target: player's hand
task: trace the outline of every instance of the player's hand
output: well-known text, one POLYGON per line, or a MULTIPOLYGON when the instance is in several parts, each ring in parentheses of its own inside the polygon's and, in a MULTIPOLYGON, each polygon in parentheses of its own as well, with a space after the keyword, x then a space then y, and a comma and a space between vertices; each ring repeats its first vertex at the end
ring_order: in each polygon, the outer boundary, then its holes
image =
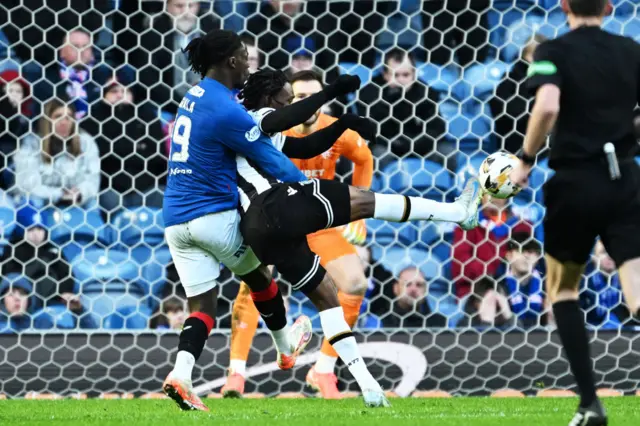
POLYGON ((358 76, 346 75, 340 75, 335 81, 325 88, 325 91, 328 97, 332 99, 344 95, 354 92, 359 89, 361 85, 361 81, 358 76))
POLYGON ((528 180, 530 172, 532 167, 528 165, 521 161, 519 161, 510 174, 509 177, 512 182, 520 188, 526 188, 528 185, 528 180))
POLYGON ((343 235, 347 241, 351 244, 360 245, 364 244, 367 234, 366 221, 363 219, 347 224, 343 229, 343 235))
POLYGON ((371 141, 375 139, 377 131, 377 127, 376 123, 369 119, 353 114, 345 114, 340 117, 340 121, 348 128, 356 132, 364 139, 368 141, 371 141))

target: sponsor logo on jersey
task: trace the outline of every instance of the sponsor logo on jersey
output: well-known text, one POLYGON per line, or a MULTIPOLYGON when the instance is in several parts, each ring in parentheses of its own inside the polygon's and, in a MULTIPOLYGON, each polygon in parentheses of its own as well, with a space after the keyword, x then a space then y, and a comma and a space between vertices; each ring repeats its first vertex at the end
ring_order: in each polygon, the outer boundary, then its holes
POLYGON ((254 142, 255 141, 260 137, 260 132, 261 134, 259 127, 256 125, 250 130, 245 133, 245 135, 246 139, 250 142, 254 142))
POLYGON ((316 177, 322 177, 324 174, 325 170, 323 169, 317 169, 313 170, 303 170, 304 175, 307 177, 315 178, 316 177))
POLYGON ((181 169, 176 167, 169 170, 169 174, 172 175, 179 175, 181 174, 186 175, 190 175, 193 173, 191 169, 181 169))
POLYGON ((187 92, 191 95, 200 98, 198 97, 202 97, 204 95, 205 91, 202 87, 198 86, 194 86, 187 92))

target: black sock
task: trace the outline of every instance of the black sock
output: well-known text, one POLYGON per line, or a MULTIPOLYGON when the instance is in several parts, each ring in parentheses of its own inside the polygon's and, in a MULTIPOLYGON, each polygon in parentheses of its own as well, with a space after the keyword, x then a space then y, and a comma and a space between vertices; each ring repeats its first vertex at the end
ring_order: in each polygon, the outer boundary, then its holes
POLYGON ((187 318, 183 326, 180 336, 178 350, 188 352, 192 354, 197 361, 201 354, 212 327, 213 327, 213 319, 209 316, 200 312, 196 312, 187 318))
POLYGON ((261 315, 266 325, 269 330, 281 330, 287 325, 286 311, 282 295, 277 285, 273 279, 268 288, 259 292, 251 292, 251 296, 257 309, 261 315))
POLYGON ((584 315, 576 300, 558 302, 553 304, 553 311, 555 318, 559 335, 572 371, 579 388, 581 400, 580 406, 584 408, 588 407, 597 399, 593 373, 593 369, 590 354, 589 342, 584 320, 584 315))

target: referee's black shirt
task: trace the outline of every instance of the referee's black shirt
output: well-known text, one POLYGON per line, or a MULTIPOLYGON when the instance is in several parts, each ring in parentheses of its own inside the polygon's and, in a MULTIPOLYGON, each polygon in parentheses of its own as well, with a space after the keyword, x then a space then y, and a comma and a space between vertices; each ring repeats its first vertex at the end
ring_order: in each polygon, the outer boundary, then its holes
POLYGON ((634 110, 640 98, 640 45, 631 39, 606 32, 599 27, 583 26, 539 45, 534 54, 534 60, 529 69, 527 85, 533 94, 543 84, 553 84, 560 88, 560 111, 550 144, 549 166, 555 169, 571 166, 581 165, 604 158, 603 147, 609 141, 615 145, 618 158, 625 159, 638 155, 638 146, 634 132, 634 110))

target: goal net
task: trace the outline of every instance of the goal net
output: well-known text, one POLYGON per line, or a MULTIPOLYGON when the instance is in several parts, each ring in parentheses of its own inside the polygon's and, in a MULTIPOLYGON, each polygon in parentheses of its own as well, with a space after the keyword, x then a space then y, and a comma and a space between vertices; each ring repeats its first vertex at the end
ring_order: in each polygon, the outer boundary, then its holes
MULTIPOLYGON (((379 125, 376 139, 368 142, 375 163, 372 190, 452 201, 488 154, 500 150, 515 152, 522 144, 531 103, 525 88, 527 68, 539 43, 567 32, 566 18, 556 0, 246 1, 3 0, 0 5, 0 216, 2 281, 0 285, 0 396, 144 395, 159 392, 162 381, 173 365, 181 324, 188 314, 184 293, 164 239, 161 209, 172 123, 183 94, 198 81, 181 50, 189 41, 213 28, 230 28, 243 36, 253 71, 265 66, 285 71, 316 70, 327 83, 344 73, 359 75, 363 84, 357 93, 326 105, 322 112, 335 116, 350 112, 369 117, 379 125)), ((363 354, 374 376, 389 390, 406 397, 420 391, 441 391, 456 395, 485 395, 508 388, 532 395, 542 389, 573 389, 573 381, 563 356, 544 291, 542 183, 551 175, 544 152, 531 177, 531 187, 508 201, 484 199, 479 229, 467 232, 443 223, 428 222, 393 224, 369 219, 366 243, 358 249, 368 288, 355 331, 363 354)), ((626 393, 635 392, 640 383, 640 338, 622 298, 614 263, 597 244, 581 285, 580 300, 590 332, 598 386, 626 393)), ((306 313, 318 331, 294 371, 277 371, 273 343, 261 324, 249 356, 247 391, 271 396, 289 392, 309 394, 304 377, 319 353, 322 335, 316 310, 301 294, 286 292, 289 320, 306 313)), ((193 377, 201 395, 217 392, 224 383, 229 358, 231 311, 240 283, 223 268, 217 322, 193 377)), ((604 30, 640 39, 638 0, 615 0, 613 13, 605 19, 604 30)), ((336 165, 339 178, 349 183, 360 165, 342 157, 336 165)), ((356 390, 355 382, 343 365, 338 368, 341 390, 356 390)), ((314 177, 322 177, 325 170, 313 170, 314 177)))

